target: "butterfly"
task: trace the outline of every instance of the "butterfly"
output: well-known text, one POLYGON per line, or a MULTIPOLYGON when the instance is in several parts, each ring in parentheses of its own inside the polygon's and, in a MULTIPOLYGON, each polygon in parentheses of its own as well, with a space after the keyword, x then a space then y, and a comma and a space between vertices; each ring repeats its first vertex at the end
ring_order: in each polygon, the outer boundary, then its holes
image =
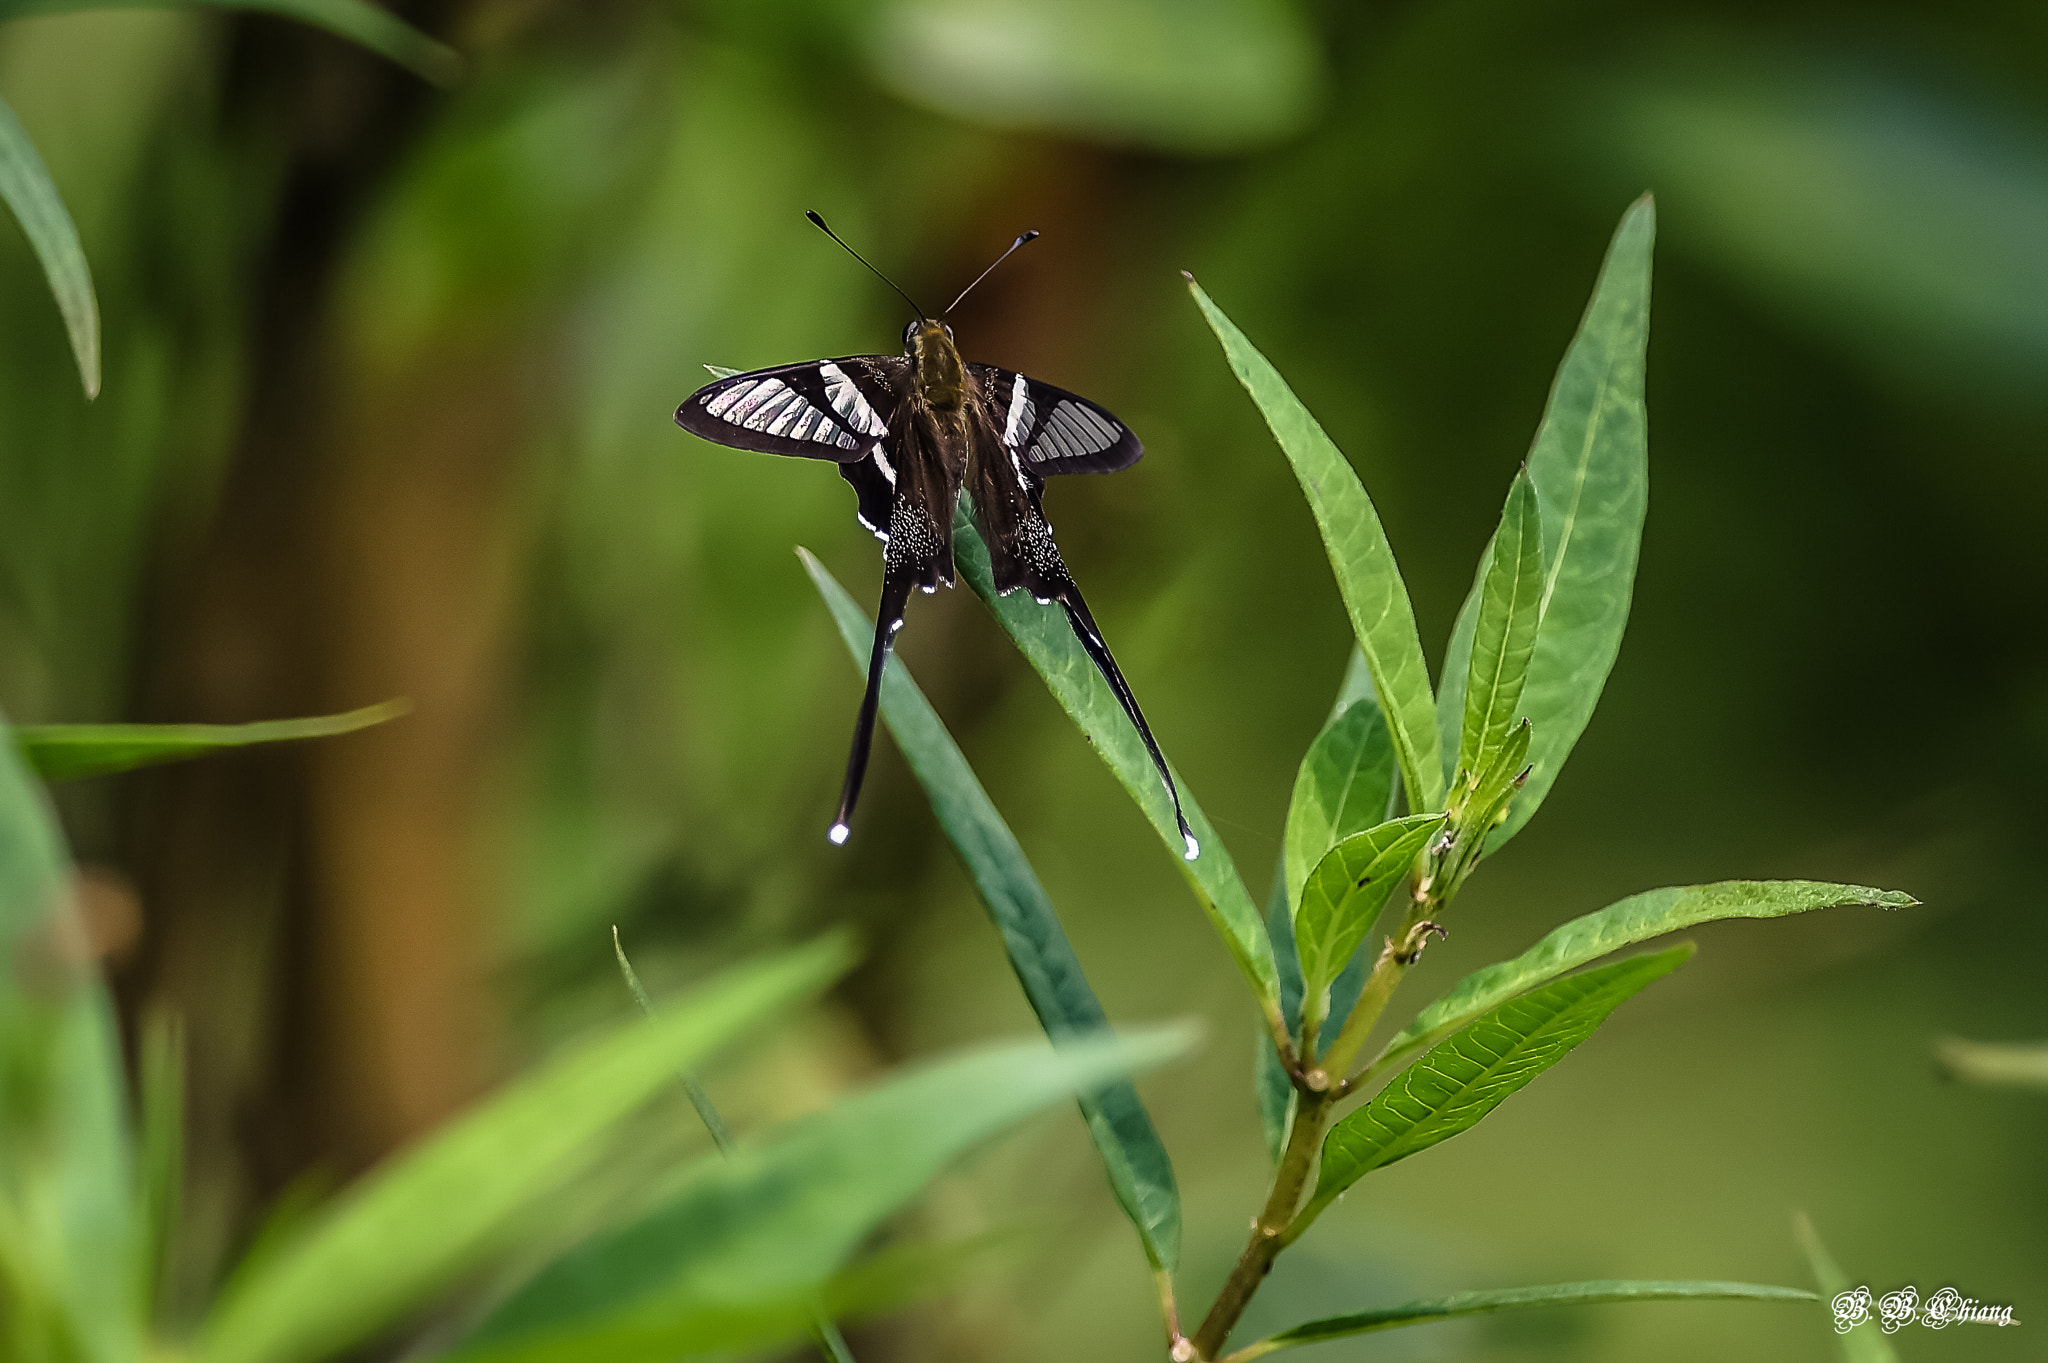
POLYGON ((1011 370, 963 360, 946 317, 1000 262, 1039 233, 1026 231, 934 320, 828 227, 817 213, 806 216, 900 294, 918 316, 905 329, 902 356, 858 355, 721 374, 678 406, 673 419, 684 430, 718 444, 745 450, 833 462, 857 495, 857 520, 884 545, 884 577, 867 675, 831 842, 844 844, 867 767, 883 671, 914 587, 929 593, 954 583, 953 508, 964 497, 988 550, 994 586, 1001 595, 1024 589, 1042 603, 1059 602, 1077 638, 1134 725, 1170 797, 1188 861, 1199 856, 1172 777, 1139 706, 1060 554, 1040 503, 1045 478, 1056 475, 1115 472, 1132 466, 1143 454, 1140 440, 1118 418, 1093 401, 1011 370))

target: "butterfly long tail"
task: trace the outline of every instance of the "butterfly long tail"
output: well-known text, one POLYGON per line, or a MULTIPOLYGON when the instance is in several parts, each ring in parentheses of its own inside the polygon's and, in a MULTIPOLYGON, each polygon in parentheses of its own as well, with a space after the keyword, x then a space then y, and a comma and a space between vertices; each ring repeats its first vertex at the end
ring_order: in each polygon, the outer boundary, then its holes
POLYGON ((844 844, 850 835, 850 820, 864 780, 879 706, 879 693, 887 659, 896 632, 901 628, 909 595, 918 575, 893 569, 885 574, 863 700, 857 717, 838 814, 827 836, 835 844, 844 844))
POLYGON ((1105 679, 1140 736, 1164 784, 1173 806, 1178 829, 1184 839, 1186 860, 1193 861, 1199 854, 1199 845, 1185 818, 1175 782, 1133 694, 1121 673, 1077 586, 1068 578, 1059 585, 1055 595, 1065 609, 1071 628, 1087 653, 1105 679))

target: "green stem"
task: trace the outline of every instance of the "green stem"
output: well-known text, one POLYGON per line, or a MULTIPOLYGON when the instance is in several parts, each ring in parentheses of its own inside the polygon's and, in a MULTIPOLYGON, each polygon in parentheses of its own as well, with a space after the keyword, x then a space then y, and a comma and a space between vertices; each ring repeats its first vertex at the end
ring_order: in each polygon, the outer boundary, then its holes
POLYGON ((1214 1360, 1266 1275, 1282 1244, 1306 1184, 1330 1111, 1333 1095, 1310 1092, 1301 1095, 1290 1135, 1264 1209, 1253 1226, 1249 1243, 1192 1340, 1196 1358, 1214 1360))

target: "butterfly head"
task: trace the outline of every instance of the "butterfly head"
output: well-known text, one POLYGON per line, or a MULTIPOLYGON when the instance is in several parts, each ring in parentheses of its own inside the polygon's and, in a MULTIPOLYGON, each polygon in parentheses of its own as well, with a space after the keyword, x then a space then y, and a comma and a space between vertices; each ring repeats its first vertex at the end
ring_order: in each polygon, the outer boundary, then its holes
POLYGON ((905 331, 905 357, 914 363, 919 386, 929 404, 937 410, 956 410, 964 403, 964 367, 950 326, 942 321, 921 319, 911 322, 905 331))

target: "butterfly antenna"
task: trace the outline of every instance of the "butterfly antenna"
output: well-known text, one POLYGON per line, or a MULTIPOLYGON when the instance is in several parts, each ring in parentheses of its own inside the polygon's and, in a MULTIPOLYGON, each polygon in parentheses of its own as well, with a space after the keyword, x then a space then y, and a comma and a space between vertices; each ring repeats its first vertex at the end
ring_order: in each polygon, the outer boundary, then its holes
POLYGON ((968 285, 940 316, 947 316, 981 282, 999 265, 1020 247, 1041 235, 1037 229, 1030 229, 1019 235, 1009 248, 968 285))
POLYGON ((807 210, 805 215, 809 220, 897 293, 909 305, 920 320, 925 320, 925 313, 904 291, 830 228, 818 212, 807 210))

